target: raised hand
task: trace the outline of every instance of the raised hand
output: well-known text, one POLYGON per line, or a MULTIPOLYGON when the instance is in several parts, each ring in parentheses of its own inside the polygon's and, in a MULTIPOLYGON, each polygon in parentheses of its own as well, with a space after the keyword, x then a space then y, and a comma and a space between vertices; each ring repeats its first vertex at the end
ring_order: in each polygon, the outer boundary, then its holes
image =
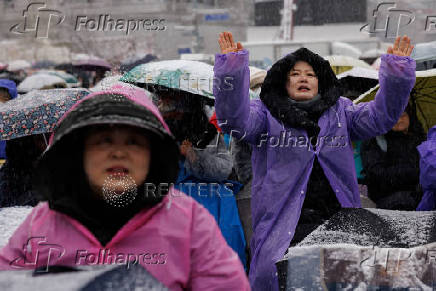
POLYGON ((231 32, 223 32, 219 34, 219 38, 218 40, 221 50, 221 54, 226 54, 230 52, 237 52, 243 50, 243 48, 240 42, 236 43, 234 42, 233 37, 231 32))
POLYGON ((398 36, 395 41, 393 47, 389 46, 386 53, 401 56, 410 56, 412 52, 414 47, 410 42, 410 38, 405 35, 404 35, 402 39, 401 36, 398 36))

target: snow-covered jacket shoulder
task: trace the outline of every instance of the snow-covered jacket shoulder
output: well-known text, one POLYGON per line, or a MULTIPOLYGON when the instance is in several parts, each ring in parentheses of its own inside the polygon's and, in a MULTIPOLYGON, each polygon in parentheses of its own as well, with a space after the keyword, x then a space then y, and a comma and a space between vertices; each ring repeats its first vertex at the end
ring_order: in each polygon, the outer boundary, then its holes
POLYGON ((86 265, 112 263, 113 257, 117 258, 115 263, 126 264, 130 260, 130 264, 139 263, 154 276, 172 290, 250 290, 246 275, 237 255, 226 243, 214 219, 205 208, 186 195, 172 188, 169 194, 156 206, 150 209, 145 209, 137 214, 125 225, 119 231, 106 246, 102 246, 96 238, 80 223, 66 215, 50 209, 46 202, 38 204, 10 238, 8 244, 0 250, 0 270, 10 270, 31 269, 47 265, 86 265))

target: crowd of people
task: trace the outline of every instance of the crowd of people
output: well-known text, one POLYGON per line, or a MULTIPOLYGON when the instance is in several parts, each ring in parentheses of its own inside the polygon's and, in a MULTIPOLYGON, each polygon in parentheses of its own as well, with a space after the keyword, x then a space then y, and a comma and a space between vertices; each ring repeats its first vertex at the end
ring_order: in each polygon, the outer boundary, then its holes
MULTIPOLYGON (((415 82, 416 63, 410 56, 414 47, 407 36, 399 37, 381 58, 379 73, 379 89, 374 100, 355 105, 349 98, 342 97, 342 88, 328 61, 306 48, 296 50, 277 61, 267 72, 249 67, 249 52, 226 31, 217 38, 221 51, 216 56, 214 67, 214 103, 186 91, 157 87, 151 92, 127 83, 95 91, 79 101, 60 118, 53 132, 23 137, 2 142, 5 163, 0 169, 0 207, 33 206, 32 211, 0 251, 0 270, 41 268, 50 263, 50 253, 39 250, 36 243, 27 245, 32 237, 44 237, 48 243, 62 246, 66 251, 53 265, 70 266, 92 264, 78 250, 96 253, 107 249, 115 256, 128 254, 171 290, 279 290, 276 262, 314 230, 344 208, 362 208, 363 199, 372 200, 374 207, 395 210, 436 210, 436 126, 426 134, 418 119, 412 95, 415 82), (162 260, 152 264, 140 258, 144 251, 162 260), (361 166, 355 164, 357 143, 361 166), (280 147, 273 141, 288 137, 280 147), (231 79, 231 90, 221 87, 231 79)), ((17 98, 16 82, 0 79, 0 103, 17 98)), ((105 259, 99 264, 113 263, 105 259)))

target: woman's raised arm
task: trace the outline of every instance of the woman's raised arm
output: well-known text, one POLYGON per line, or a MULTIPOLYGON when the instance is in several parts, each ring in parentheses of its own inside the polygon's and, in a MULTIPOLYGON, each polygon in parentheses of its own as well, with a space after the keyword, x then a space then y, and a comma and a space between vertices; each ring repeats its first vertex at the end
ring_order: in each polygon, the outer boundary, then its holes
POLYGON ((244 50, 241 44, 233 42, 233 36, 229 31, 221 33, 218 41, 220 45, 222 54, 217 54, 215 59, 214 74, 214 85, 213 89, 215 98, 215 106, 218 123, 224 132, 231 134, 235 138, 244 140, 255 144, 261 133, 265 132, 266 126, 266 110, 260 101, 250 102, 249 91, 249 56, 248 51, 244 50))
POLYGON ((410 44, 410 38, 404 36, 403 38, 399 37, 395 40, 394 45, 388 48, 387 54, 381 56, 381 64, 379 72, 379 81, 380 87, 373 101, 356 105, 352 105, 350 100, 350 105, 345 108, 350 135, 352 140, 361 140, 368 139, 375 136, 384 134, 390 130, 398 120, 400 116, 404 111, 407 105, 411 91, 415 83, 416 77, 415 73, 416 67, 415 61, 409 57, 413 49, 413 45, 410 44))

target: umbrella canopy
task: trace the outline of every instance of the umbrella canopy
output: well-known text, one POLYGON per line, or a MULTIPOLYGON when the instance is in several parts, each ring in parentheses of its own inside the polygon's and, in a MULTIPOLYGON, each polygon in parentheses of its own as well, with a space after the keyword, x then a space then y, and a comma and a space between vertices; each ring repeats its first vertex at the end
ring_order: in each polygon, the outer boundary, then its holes
POLYGON ((266 76, 267 72, 267 71, 253 66, 249 66, 250 74, 250 88, 254 88, 262 84, 266 76))
POLYGON ((32 90, 37 89, 45 89, 49 87, 65 88, 67 85, 66 81, 60 77, 53 75, 41 73, 39 74, 35 74, 30 76, 26 78, 19 84, 17 88, 19 93, 26 93, 32 90))
POLYGON ((79 71, 79 69, 75 67, 74 67, 72 63, 62 63, 57 65, 53 68, 56 70, 60 70, 65 71, 69 73, 79 71))
POLYGON ((70 88, 79 86, 79 82, 77 78, 75 76, 64 71, 58 70, 41 70, 39 71, 38 71, 34 74, 44 74, 53 75, 62 78, 66 82, 68 87, 70 88))
MULTIPOLYGON (((426 132, 432 127, 436 124, 436 68, 431 70, 423 71, 416 71, 416 80, 415 85, 411 93, 412 100, 416 103, 417 116, 424 129, 426 132)), ((354 103, 367 102, 374 99, 375 95, 379 88, 378 84, 377 86, 364 93, 355 100, 354 99, 354 103)))
POLYGON ((349 70, 337 75, 337 78, 340 79, 347 77, 354 77, 371 79, 378 80, 378 71, 371 68, 368 68, 356 67, 350 70, 349 70))
POLYGON ((381 63, 381 57, 379 57, 372 63, 371 67, 374 69, 379 70, 381 63))
POLYGON ((120 78, 123 76, 121 75, 112 75, 114 76, 109 76, 104 78, 97 83, 92 89, 91 87, 91 91, 95 91, 106 90, 114 85, 118 84, 122 84, 126 85, 126 83, 120 81, 120 78))
POLYGON ((358 67, 354 68, 337 75, 339 82, 344 89, 343 96, 347 97, 353 100, 355 99, 365 92, 372 88, 378 84, 378 71, 373 69, 369 69, 358 67))
POLYGON ((78 101, 90 93, 87 89, 78 89, 69 88, 67 89, 35 90, 4 103, 0 104, 0 139, 7 140, 35 134, 40 134, 50 132, 53 130, 57 122, 62 115, 78 101))
POLYGON ((78 54, 74 56, 73 57, 72 65, 82 70, 89 71, 95 71, 99 70, 102 71, 106 71, 111 70, 112 66, 106 61, 98 57, 90 55, 82 54, 78 54))
POLYGON ((87 71, 95 71, 99 70, 103 71, 107 71, 111 70, 112 66, 106 61, 101 59, 94 59, 92 60, 88 60, 80 61, 73 63, 74 66, 80 69, 87 71))
POLYGON ((39 69, 45 69, 53 67, 56 65, 53 61, 47 60, 43 60, 41 61, 37 61, 32 64, 32 68, 39 69))
POLYGON ((373 58, 375 59, 380 57, 381 55, 386 53, 387 52, 380 49, 371 49, 362 53, 360 57, 358 58, 363 59, 368 59, 373 58))
POLYGON ((121 79, 122 82, 133 83, 141 87, 145 87, 154 89, 159 86, 177 90, 180 90, 205 97, 211 101, 214 101, 213 90, 213 76, 214 78, 213 66, 208 64, 196 61, 180 60, 170 60, 166 61, 152 62, 146 64, 140 65, 136 67, 124 75, 121 79))
POLYGON ((26 75, 27 74, 21 74, 17 72, 3 71, 0 74, 0 79, 9 79, 13 81, 18 85, 20 83, 25 79, 26 75))
POLYGON ((24 70, 31 67, 31 65, 28 61, 24 60, 17 60, 10 62, 8 68, 9 71, 15 71, 24 70))
POLYGON ((416 44, 416 45, 412 53, 411 57, 417 61, 421 61, 436 60, 436 41, 432 41, 434 42, 420 43, 416 44))
POLYGON ((8 64, 2 63, 0 63, 0 71, 6 70, 8 68, 8 64))
POLYGON ((135 67, 142 64, 145 64, 152 61, 157 60, 157 57, 153 55, 149 54, 139 58, 135 58, 127 60, 121 64, 120 69, 120 71, 125 72, 127 72, 131 70, 135 67))
POLYGON ((330 55, 332 56, 327 56, 323 58, 327 60, 328 60, 335 74, 337 75, 348 70, 350 70, 355 67, 359 67, 366 68, 370 69, 371 68, 368 64, 361 60, 347 56, 339 55, 330 55))
POLYGON ((348 43, 340 42, 333 42, 332 45, 332 51, 333 55, 340 55, 347 56, 355 58, 359 58, 362 54, 362 51, 356 47, 348 43))

